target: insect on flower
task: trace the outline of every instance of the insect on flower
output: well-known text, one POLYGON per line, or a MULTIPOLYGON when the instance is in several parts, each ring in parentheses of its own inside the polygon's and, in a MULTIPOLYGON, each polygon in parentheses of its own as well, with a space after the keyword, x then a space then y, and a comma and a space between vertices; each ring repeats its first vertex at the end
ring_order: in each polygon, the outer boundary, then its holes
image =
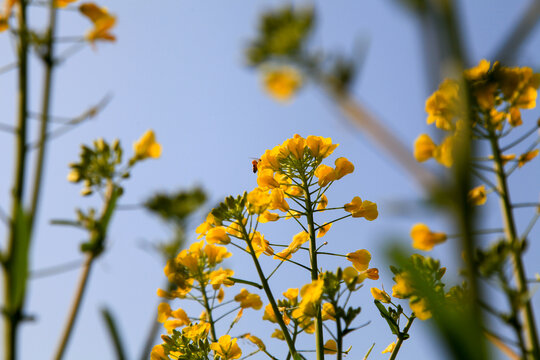
POLYGON ((260 159, 253 159, 252 162, 253 169, 253 173, 257 173, 258 169, 258 163, 262 160, 260 159))

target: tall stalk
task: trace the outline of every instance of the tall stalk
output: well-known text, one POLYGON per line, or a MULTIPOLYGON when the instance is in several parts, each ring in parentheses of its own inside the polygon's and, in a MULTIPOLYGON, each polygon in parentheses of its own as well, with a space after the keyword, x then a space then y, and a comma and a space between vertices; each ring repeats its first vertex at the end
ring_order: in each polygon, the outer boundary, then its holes
POLYGON ((514 267, 513 271, 518 293, 524 304, 518 308, 523 319, 523 325, 528 353, 522 355, 529 359, 540 359, 540 350, 538 336, 531 302, 528 296, 528 289, 525 272, 521 256, 522 249, 522 245, 518 236, 514 219, 506 175, 504 171, 503 162, 497 136, 494 130, 489 128, 489 138, 494 160, 494 168, 497 180, 497 192, 499 195, 501 211, 504 223, 504 230, 506 239, 511 246, 511 255, 514 267))

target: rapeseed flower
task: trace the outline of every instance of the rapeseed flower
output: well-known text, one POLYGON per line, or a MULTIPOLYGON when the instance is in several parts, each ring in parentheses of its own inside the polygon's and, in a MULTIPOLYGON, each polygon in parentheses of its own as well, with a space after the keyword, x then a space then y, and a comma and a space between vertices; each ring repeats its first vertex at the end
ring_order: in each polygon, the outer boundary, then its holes
POLYGON ((252 308, 256 310, 259 310, 262 306, 262 302, 259 296, 260 295, 250 293, 245 289, 243 288, 234 298, 234 300, 240 303, 241 308, 245 309, 248 308, 252 308))
POLYGON ((427 225, 420 223, 416 223, 412 228, 410 234, 413 241, 412 246, 416 249, 426 251, 432 250, 435 245, 442 243, 446 241, 447 237, 445 233, 439 233, 431 232, 427 225))
MULTIPOLYGON (((106 8, 97 6, 95 3, 84 3, 79 8, 80 12, 91 20, 95 27, 86 34, 86 39, 92 42, 98 40, 115 41, 116 37, 109 32, 116 24, 116 17, 109 14, 106 8)), ((159 157, 162 148, 157 149, 156 147, 153 154, 158 156, 149 156, 152 157, 159 157)))
POLYGON ((292 67, 284 66, 270 69, 265 71, 263 75, 263 83, 266 90, 271 96, 280 101, 288 101, 295 95, 302 84, 302 77, 298 71, 292 67))
POLYGON ((476 187, 469 191, 468 196, 468 201, 474 205, 484 205, 487 199, 487 195, 485 185, 481 185, 477 187, 476 187))
POLYGON ((344 205, 345 211, 352 213, 352 217, 362 217, 369 221, 375 220, 378 216, 377 204, 367 200, 363 201, 359 196, 355 196, 350 203, 344 205))
POLYGON ((155 134, 152 130, 149 130, 144 133, 140 139, 135 142, 133 146, 135 154, 134 155, 134 160, 142 160, 148 158, 158 158, 161 156, 162 148, 160 144, 156 141, 155 134))

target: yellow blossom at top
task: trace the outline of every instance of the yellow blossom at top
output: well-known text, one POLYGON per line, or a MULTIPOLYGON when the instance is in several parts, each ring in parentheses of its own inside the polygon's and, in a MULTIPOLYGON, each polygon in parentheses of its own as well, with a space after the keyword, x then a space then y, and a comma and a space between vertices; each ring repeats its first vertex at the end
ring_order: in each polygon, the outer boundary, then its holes
POLYGON ((311 135, 306 138, 306 143, 312 156, 316 158, 320 157, 325 158, 329 156, 335 149, 339 144, 332 144, 332 138, 326 138, 319 136, 315 136, 311 135))
MULTIPOLYGON (((95 27, 87 33, 86 37, 89 41, 93 42, 97 40, 115 41, 116 37, 109 32, 116 24, 116 17, 109 14, 106 8, 102 8, 93 3, 84 3, 79 8, 80 12, 91 20, 95 27)), ((159 157, 160 152, 159 148, 159 154, 151 157, 159 157)))
POLYGON ((237 294, 234 298, 235 301, 239 302, 241 307, 245 309, 246 308, 250 308, 250 307, 256 310, 259 310, 262 306, 262 302, 259 296, 260 295, 249 293, 246 289, 242 288, 239 294, 237 294))
POLYGON ((426 251, 432 250, 435 245, 446 241, 447 237, 445 233, 439 233, 431 232, 428 226, 422 223, 418 223, 413 226, 411 230, 410 235, 413 241, 412 246, 416 249, 426 251))
POLYGON ((200 235, 196 238, 199 239, 205 235, 206 235, 207 231, 211 229, 212 227, 216 225, 215 219, 211 212, 209 213, 206 218, 205 222, 204 222, 196 228, 195 232, 200 235))
POLYGON ((135 152, 134 157, 135 160, 142 160, 148 158, 159 158, 161 155, 162 149, 160 144, 156 140, 154 132, 151 130, 149 130, 144 133, 142 137, 134 143, 133 147, 135 152))
POLYGON ((296 133, 292 138, 288 139, 284 142, 283 146, 285 146, 291 155, 292 155, 297 159, 303 159, 304 152, 306 147, 306 140, 296 133))
POLYGON ((264 72, 263 79, 264 86, 267 92, 276 99, 280 101, 286 101, 291 99, 302 85, 302 78, 300 74, 296 69, 286 66, 271 69, 264 72))
POLYGON ((364 217, 366 220, 371 221, 375 220, 378 216, 377 204, 367 200, 363 201, 359 196, 354 197, 350 203, 344 205, 345 211, 352 213, 352 217, 364 217))
POLYGON ((469 191, 468 196, 468 200, 474 205, 484 205, 487 199, 487 195, 485 185, 481 185, 477 187, 476 187, 469 191))
POLYGON ((479 80, 484 77, 485 77, 489 70, 490 66, 490 62, 484 59, 482 59, 476 67, 471 68, 464 71, 464 75, 466 79, 471 80, 479 80))
POLYGON ((258 186, 262 189, 266 189, 279 187, 279 183, 275 180, 274 175, 274 171, 268 168, 264 169, 264 168, 258 171, 257 182, 258 186))

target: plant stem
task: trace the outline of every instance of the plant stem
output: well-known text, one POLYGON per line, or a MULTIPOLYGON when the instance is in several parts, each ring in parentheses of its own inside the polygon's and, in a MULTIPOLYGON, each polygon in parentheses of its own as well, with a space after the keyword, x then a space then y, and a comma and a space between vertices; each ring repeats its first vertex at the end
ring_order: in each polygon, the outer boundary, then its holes
POLYGON ((205 308, 207 313, 209 322, 211 326, 211 331, 212 341, 216 343, 217 339, 215 328, 215 324, 212 315, 212 310, 209 303, 207 294, 206 293, 206 284, 201 283, 201 292, 203 297, 204 305, 205 308))
POLYGON ((524 330, 526 337, 528 354, 523 354, 524 357, 530 359, 540 359, 540 349, 534 316, 532 306, 528 295, 528 289, 525 272, 521 257, 522 247, 517 234, 506 176, 503 165, 500 149, 495 131, 489 128, 491 147, 494 159, 494 164, 496 173, 498 190, 500 195, 500 204, 504 225, 506 239, 511 244, 511 254, 514 266, 514 275, 519 295, 525 299, 523 304, 519 309, 522 317, 524 330))
POLYGON ((4 348, 5 360, 12 360, 16 359, 16 350, 18 326, 22 318, 24 299, 24 291, 20 303, 13 303, 14 296, 13 291, 14 275, 11 270, 9 264, 12 260, 13 250, 17 237, 17 230, 18 218, 22 212, 26 163, 26 154, 28 102, 28 42, 27 19, 27 0, 20 0, 18 13, 19 39, 17 50, 18 62, 18 114, 15 145, 15 160, 14 183, 12 191, 12 211, 9 238, 5 252, 2 257, 4 274, 4 332, 5 339, 4 348))
POLYGON ((390 360, 395 360, 402 344, 404 340, 408 337, 405 336, 408 332, 416 316, 412 315, 411 315, 405 327, 402 332, 398 335, 398 339, 389 359, 390 360))
POLYGON ((295 345, 291 337, 287 327, 284 322, 282 317, 280 316, 280 312, 272 292, 269 286, 268 282, 260 265, 246 228, 241 219, 237 221, 241 226, 242 233, 247 244, 253 261, 262 284, 263 288, 274 313, 277 321, 279 325, 287 343, 289 349, 289 353, 291 354, 293 359, 297 356, 297 352, 295 348, 295 345))
POLYGON ((89 253, 84 263, 78 286, 73 301, 64 329, 62 333, 60 342, 54 357, 55 360, 60 360, 63 356, 72 331, 74 323, 75 322, 86 287, 90 273, 91 268, 95 257, 93 253, 89 253))
MULTIPOLYGON (((313 208, 309 192, 309 183, 304 174, 301 174, 302 181, 302 185, 305 195, 306 218, 308 223, 308 228, 310 239, 310 251, 311 277, 312 281, 317 280, 318 278, 317 249, 315 229, 313 215, 313 208)), ((323 329, 321 307, 319 304, 317 311, 317 315, 315 319, 315 327, 317 360, 324 360, 324 348, 323 329)))

